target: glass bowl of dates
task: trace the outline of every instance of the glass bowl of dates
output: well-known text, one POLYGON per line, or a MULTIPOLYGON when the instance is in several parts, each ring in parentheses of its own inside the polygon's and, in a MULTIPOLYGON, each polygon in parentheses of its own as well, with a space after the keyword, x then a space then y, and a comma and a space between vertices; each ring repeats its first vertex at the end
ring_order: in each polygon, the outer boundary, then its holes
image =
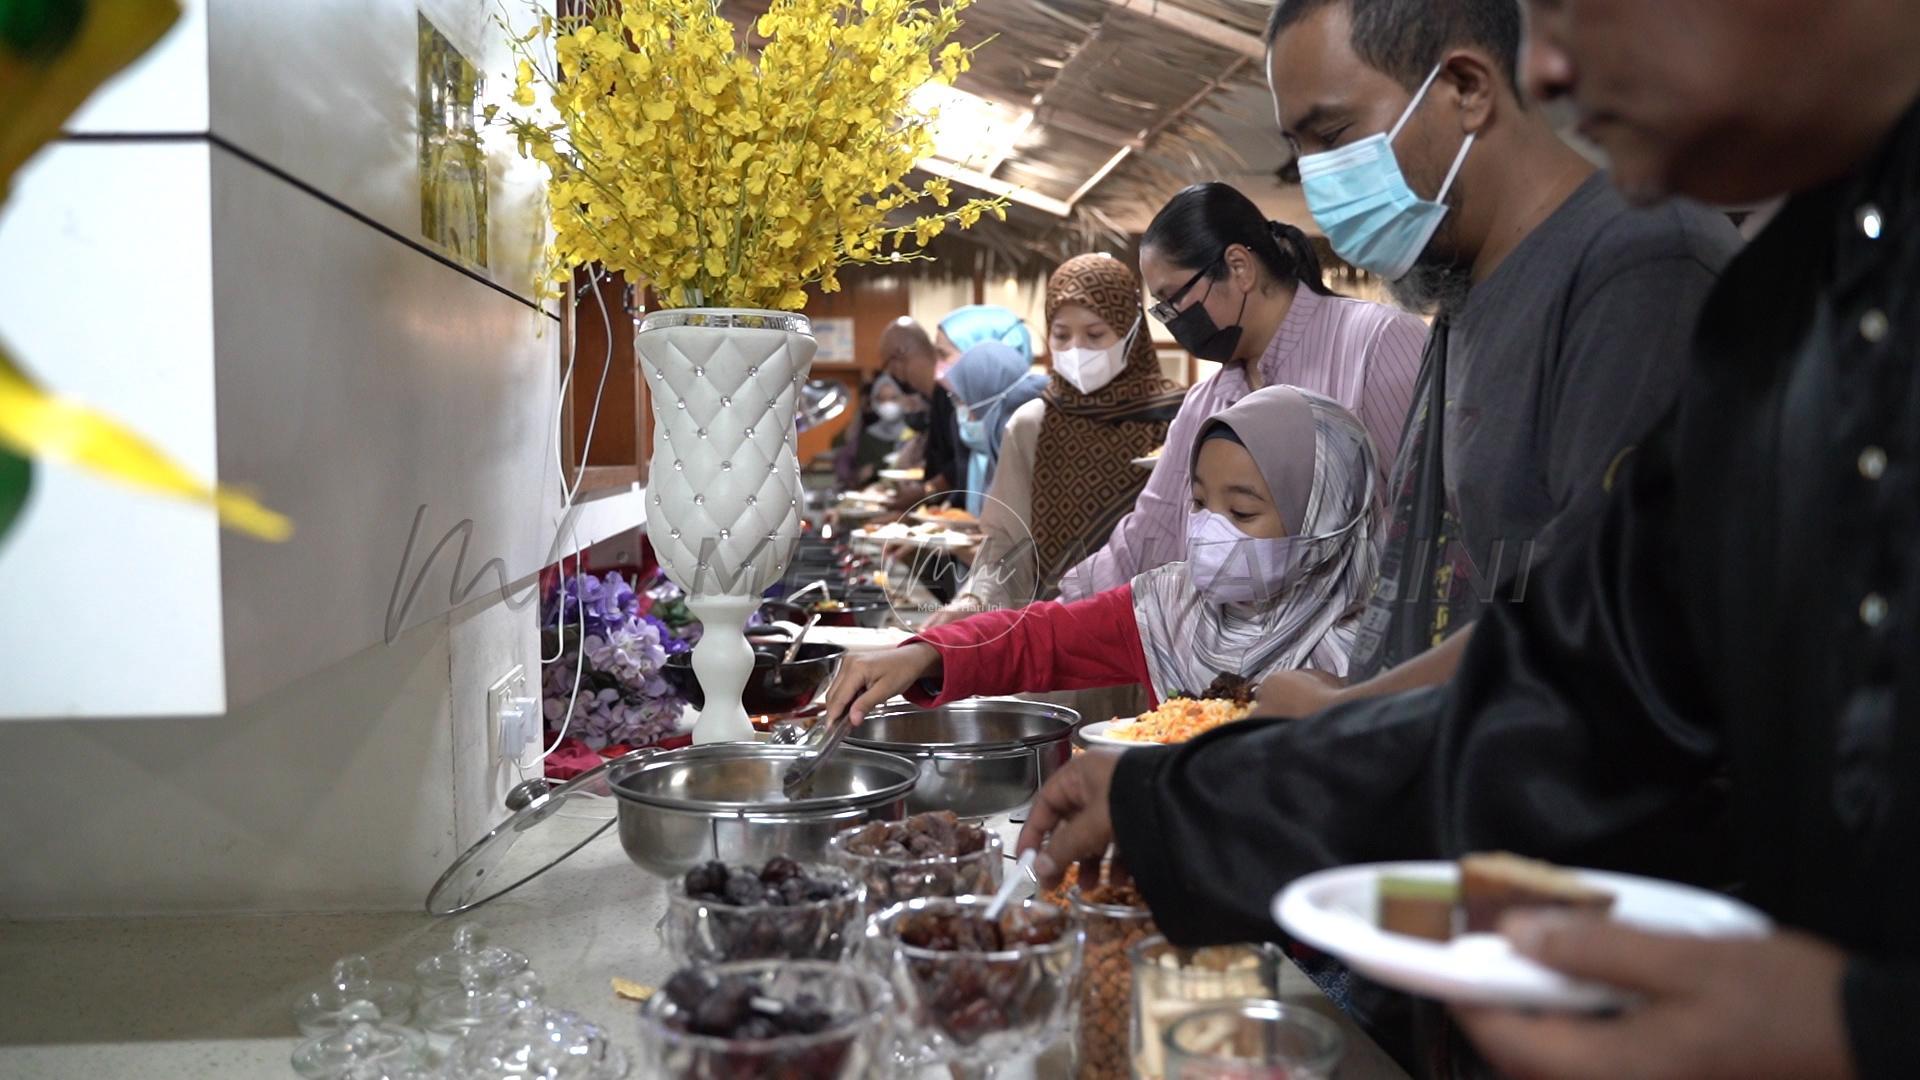
POLYGON ((865 885, 869 911, 878 912, 912 899, 994 894, 1000 885, 1005 861, 999 837, 985 828, 959 820, 951 811, 920 813, 899 821, 873 822, 837 833, 829 842, 829 859, 865 885))
POLYGON ((954 898, 924 898, 898 904, 870 920, 863 957, 876 970, 884 972, 900 1004, 892 1052, 896 1064, 910 1069, 940 1064, 979 1069, 1007 1059, 1037 1054, 1060 1038, 1070 1025, 1078 995, 1085 935, 1079 924, 1058 906, 1032 899, 1009 905, 991 922, 983 916, 991 897, 969 896, 954 898))
POLYGON ((697 866, 669 885, 667 931, 671 955, 680 965, 768 959, 837 961, 848 954, 859 939, 865 917, 865 888, 842 868, 806 865, 778 855, 759 868, 710 862, 697 866))
POLYGON ((643 1076, 673 1080, 724 1080, 762 1078, 792 1080, 853 1080, 879 1072, 881 1045, 893 997, 881 978, 856 967, 816 961, 754 961, 681 969, 640 1010, 643 1076))

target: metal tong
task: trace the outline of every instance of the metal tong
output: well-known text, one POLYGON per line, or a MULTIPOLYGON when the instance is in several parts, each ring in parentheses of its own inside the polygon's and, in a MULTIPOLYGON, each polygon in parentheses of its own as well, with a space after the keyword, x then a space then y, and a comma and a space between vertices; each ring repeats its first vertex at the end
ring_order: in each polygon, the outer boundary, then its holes
POLYGON ((802 745, 818 747, 812 753, 799 757, 788 766, 783 774, 783 793, 790 799, 806 794, 812 778, 824 762, 841 744, 852 726, 851 709, 846 709, 838 716, 825 721, 821 734, 802 745))

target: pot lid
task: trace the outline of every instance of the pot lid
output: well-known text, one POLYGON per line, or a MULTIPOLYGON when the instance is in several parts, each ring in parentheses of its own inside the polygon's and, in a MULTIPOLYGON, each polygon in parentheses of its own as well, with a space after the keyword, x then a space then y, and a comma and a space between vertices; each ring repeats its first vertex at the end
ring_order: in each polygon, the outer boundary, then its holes
POLYGON ((731 742, 693 746, 661 753, 655 759, 622 773, 611 785, 617 797, 635 803, 672 810, 723 816, 767 814, 809 814, 880 805, 906 795, 917 781, 918 765, 902 757, 873 750, 844 748, 823 764, 810 785, 815 794, 791 799, 783 792, 785 768, 813 751, 807 747, 749 742, 731 742))
POLYGON ((618 821, 610 784, 652 756, 657 751, 649 746, 605 762, 556 787, 535 796, 456 858, 436 881, 425 902, 429 914, 450 915, 472 910, 533 879, 606 833, 618 821), (507 865, 507 857, 522 837, 551 821, 563 821, 564 826, 546 826, 546 837, 570 837, 583 817, 599 822, 588 827, 583 838, 569 844, 555 843, 560 852, 528 872, 507 865))

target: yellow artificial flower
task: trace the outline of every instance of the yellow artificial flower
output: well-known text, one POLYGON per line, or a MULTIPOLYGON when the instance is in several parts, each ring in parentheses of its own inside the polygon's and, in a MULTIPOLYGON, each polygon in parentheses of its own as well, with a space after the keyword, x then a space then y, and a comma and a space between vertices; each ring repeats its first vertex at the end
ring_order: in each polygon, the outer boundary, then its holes
POLYGON ((533 87, 534 69, 530 61, 522 59, 518 65, 515 87, 512 99, 515 104, 523 106, 531 106, 535 100, 533 87))
MULTIPOLYGON (((950 83, 971 53, 951 40, 968 0, 775 0, 752 28, 766 41, 753 53, 709 0, 629 0, 543 23, 538 36, 552 43, 562 77, 546 85, 559 125, 508 115, 519 151, 550 168, 551 279, 562 282, 573 265, 596 261, 649 281, 671 302, 783 308, 804 304, 804 286, 838 289, 837 267, 881 258, 882 243, 893 244, 892 258, 921 257, 918 246, 951 224, 966 227, 990 211, 1004 213, 1003 200, 975 200, 953 207, 951 184, 938 180, 911 187, 905 179, 932 148, 931 131, 909 106, 913 90, 930 81, 950 83), (888 227, 886 215, 925 199, 940 208, 903 226, 888 227)), ((526 97, 515 102, 527 106, 541 71, 523 69, 526 97)), ((523 63, 535 59, 530 37, 517 50, 523 63)))

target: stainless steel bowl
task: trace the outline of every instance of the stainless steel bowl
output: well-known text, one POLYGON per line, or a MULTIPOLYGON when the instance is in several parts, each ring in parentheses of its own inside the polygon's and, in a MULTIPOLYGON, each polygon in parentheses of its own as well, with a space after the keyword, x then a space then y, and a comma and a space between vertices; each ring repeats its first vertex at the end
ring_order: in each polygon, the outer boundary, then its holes
POLYGON ((1073 710, 1053 704, 1009 699, 987 699, 962 702, 933 709, 894 704, 873 710, 848 738, 848 745, 896 754, 916 761, 920 777, 907 802, 909 813, 947 809, 963 817, 986 817, 1022 806, 1071 755, 1070 735, 1079 718, 1073 710))
POLYGON ((636 864, 663 876, 677 875, 706 860, 758 865, 777 854, 805 862, 826 862, 828 840, 841 828, 869 821, 902 818, 917 774, 915 763, 893 754, 842 746, 813 777, 810 797, 791 801, 782 794, 782 779, 787 766, 811 748, 742 742, 694 746, 660 753, 614 780, 621 845, 636 864))

